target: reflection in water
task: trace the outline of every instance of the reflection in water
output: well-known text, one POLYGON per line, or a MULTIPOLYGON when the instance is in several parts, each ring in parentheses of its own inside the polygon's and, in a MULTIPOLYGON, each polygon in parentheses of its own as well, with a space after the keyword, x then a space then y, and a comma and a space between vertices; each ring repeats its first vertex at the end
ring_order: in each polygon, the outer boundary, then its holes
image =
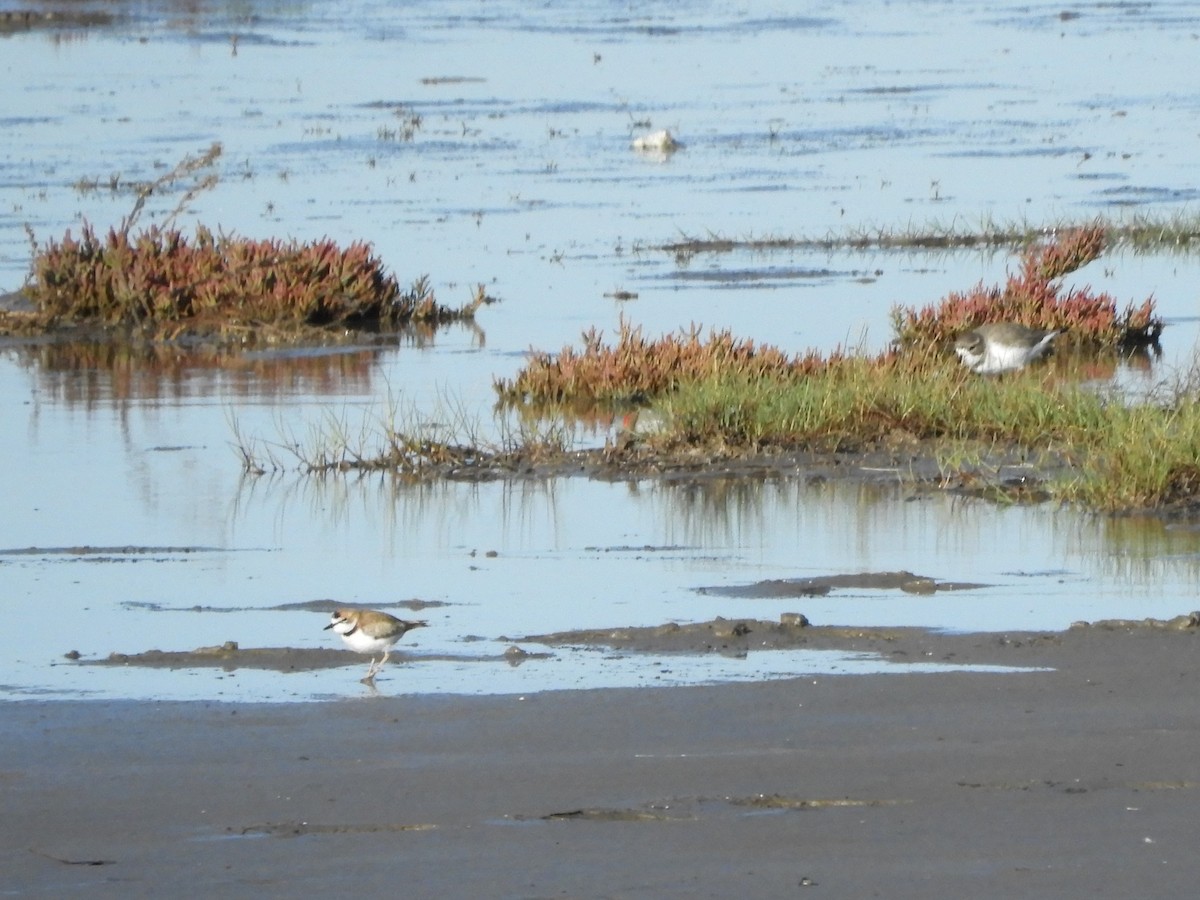
POLYGON ((484 552, 497 546, 526 547, 542 540, 531 536, 548 525, 551 534, 562 511, 556 499, 564 482, 558 479, 516 479, 485 482, 407 479, 385 471, 356 473, 326 473, 310 476, 289 474, 243 475, 229 510, 234 522, 267 513, 280 529, 297 520, 319 522, 320 529, 345 534, 349 531, 382 541, 392 551, 402 555, 419 543, 449 546, 484 552))
POLYGON ((740 546, 757 544, 763 533, 776 528, 780 516, 795 519, 805 509, 809 515, 832 502, 849 515, 867 515, 882 503, 894 502, 897 496, 897 485, 865 482, 836 485, 819 481, 789 479, 731 478, 707 478, 681 482, 669 481, 641 487, 661 509, 661 516, 671 529, 668 540, 682 544, 703 546, 726 543, 740 546))
MULTIPOLYGON (((401 348, 426 351, 434 346, 439 329, 422 322, 389 335, 342 336, 340 343, 321 346, 301 346, 254 349, 226 345, 90 339, 15 344, 11 349, 17 364, 35 375, 39 392, 50 402, 91 411, 103 408, 123 409, 131 400, 169 406, 197 398, 223 397, 228 401, 277 399, 281 397, 322 397, 370 394, 375 387, 372 377, 381 359, 401 348)), ((441 328, 467 331, 473 347, 482 348, 486 343, 485 332, 474 322, 464 322, 441 328)))
POLYGON ((214 347, 187 348, 163 343, 102 341, 64 342, 17 347, 15 355, 20 366, 35 373, 39 391, 49 402, 91 410, 125 407, 130 401, 176 404, 198 397, 222 396, 262 399, 300 394, 330 395, 368 392, 371 388, 371 374, 379 349, 322 348, 282 352, 260 353, 214 347))
POLYGON ((979 498, 954 495, 912 485, 852 482, 805 482, 798 480, 705 479, 692 482, 631 485, 631 491, 650 496, 665 527, 662 540, 696 546, 754 546, 769 540, 768 534, 782 530, 797 535, 796 570, 839 573, 835 560, 846 556, 861 561, 851 566, 855 571, 869 568, 922 570, 934 559, 936 565, 954 564, 954 571, 919 572, 941 578, 962 577, 981 571, 994 576, 1097 569, 1105 578, 1149 588, 1169 576, 1200 584, 1200 530, 1172 525, 1154 516, 1110 518, 1076 511, 1052 503, 1006 508, 979 498), (836 555, 823 559, 811 549, 824 544, 836 555))
POLYGON ((1051 505, 999 507, 987 501, 906 485, 848 481, 808 482, 798 479, 707 478, 683 481, 654 479, 602 482, 583 478, 519 479, 485 482, 409 482, 385 473, 345 476, 244 478, 232 516, 269 513, 278 524, 295 516, 343 534, 364 529, 401 556, 421 546, 504 550, 507 554, 552 553, 618 555, 628 552, 679 558, 738 560, 725 574, 733 581, 746 565, 770 572, 772 577, 906 570, 935 578, 1028 584, 1016 591, 1040 590, 1039 578, 1076 584, 1102 578, 1107 588, 1150 594, 1166 583, 1200 585, 1200 530, 1172 527, 1153 517, 1109 519, 1051 505))
MULTIPOLYGON (((1171 523, 1150 515, 1099 518, 1105 544, 1112 549, 1104 558, 1105 577, 1131 584, 1145 585, 1148 590, 1170 590, 1165 585, 1180 572, 1187 572, 1194 589, 1200 579, 1200 529, 1195 523, 1171 523)), ((1200 597, 1194 590, 1179 597, 1180 613, 1200 607, 1200 597)))

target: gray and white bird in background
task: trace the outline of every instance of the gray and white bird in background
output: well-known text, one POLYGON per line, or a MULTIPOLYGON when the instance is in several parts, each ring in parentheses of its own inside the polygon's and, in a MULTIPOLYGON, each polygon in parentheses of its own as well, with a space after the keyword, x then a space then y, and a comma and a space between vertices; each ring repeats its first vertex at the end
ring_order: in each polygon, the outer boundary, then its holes
POLYGON ((1015 323, 994 323, 982 325, 959 335, 955 342, 955 352, 965 366, 973 372, 986 375, 1001 373, 1020 369, 1046 353, 1059 331, 1034 329, 1015 323))

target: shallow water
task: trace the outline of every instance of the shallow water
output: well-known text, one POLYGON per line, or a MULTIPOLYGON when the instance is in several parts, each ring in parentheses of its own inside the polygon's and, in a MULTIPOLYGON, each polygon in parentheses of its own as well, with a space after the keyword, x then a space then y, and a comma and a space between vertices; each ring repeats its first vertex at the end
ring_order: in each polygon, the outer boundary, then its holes
MULTIPOLYGON (((156 177, 188 153, 222 142, 221 184, 193 201, 183 220, 255 236, 367 240, 403 281, 428 272, 442 302, 464 302, 477 282, 503 301, 481 311, 477 329, 454 328, 384 346, 238 355, 10 345, 0 350, 0 491, 7 509, 0 532, 0 552, 0 603, 11 627, 0 634, 0 683, 5 695, 306 699, 360 693, 352 668, 307 674, 95 670, 60 658, 238 642, 243 646, 325 646, 324 616, 271 607, 319 599, 374 606, 416 598, 448 604, 421 612, 434 625, 401 646, 413 652, 497 655, 517 636, 573 628, 803 612, 816 624, 908 624, 964 630, 1061 628, 1079 618, 1170 616, 1194 608, 1200 569, 1199 532, 1153 521, 1100 519, 1049 508, 1007 509, 899 488, 852 484, 589 482, 402 485, 386 477, 242 477, 233 431, 278 443, 336 426, 356 435, 394 404, 491 428, 492 379, 512 375, 528 348, 557 349, 593 325, 612 333, 622 315, 652 335, 698 323, 794 349, 886 342, 891 304, 922 304, 1006 272, 1004 255, 746 251, 677 260, 655 246, 683 237, 807 236, 944 222, 1085 220, 1094 214, 1187 212, 1199 105, 1177 80, 1192 64, 1198 17, 1189 4, 1097 7, 1064 22, 1057 7, 924 3, 789 6, 572 3, 568 11, 512 3, 210 4, 188 16, 165 4, 110 4, 120 17, 111 27, 0 35, 7 151, 0 159, 0 288, 17 288, 28 267, 27 223, 42 241, 87 220, 114 225, 133 203, 122 184, 156 177), (755 601, 698 594, 696 587, 889 568, 989 587, 928 597, 862 590, 797 601, 755 601), (632 136, 668 126, 686 146, 667 159, 632 152, 632 136), (409 141, 396 134, 416 114, 422 122, 409 141)), ((380 678, 381 691, 506 691, 859 671, 880 661, 807 653, 662 662, 566 650, 527 664, 416 662, 380 678)), ((1072 277, 1132 301, 1153 293, 1169 323, 1162 361, 1103 375, 1149 388, 1193 361, 1198 333, 1195 256, 1112 253, 1072 277)), ((143 221, 163 220, 176 198, 152 200, 143 221)))

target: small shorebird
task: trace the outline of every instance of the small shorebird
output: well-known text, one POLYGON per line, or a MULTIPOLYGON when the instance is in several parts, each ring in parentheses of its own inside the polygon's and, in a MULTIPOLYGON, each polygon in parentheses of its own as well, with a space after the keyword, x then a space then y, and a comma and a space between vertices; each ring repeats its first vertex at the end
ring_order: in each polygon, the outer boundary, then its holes
POLYGON ((351 649, 357 652, 372 655, 372 660, 367 674, 361 681, 371 683, 388 659, 391 648, 411 629, 427 626, 428 622, 403 620, 379 611, 344 608, 333 611, 330 623, 323 630, 333 629, 351 649), (374 653, 383 650, 383 657, 376 663, 374 653))
POLYGON ((995 374, 1019 369, 1044 354, 1059 331, 1032 329, 1016 323, 995 323, 981 325, 956 337, 955 350, 964 365, 973 372, 981 374, 995 374))

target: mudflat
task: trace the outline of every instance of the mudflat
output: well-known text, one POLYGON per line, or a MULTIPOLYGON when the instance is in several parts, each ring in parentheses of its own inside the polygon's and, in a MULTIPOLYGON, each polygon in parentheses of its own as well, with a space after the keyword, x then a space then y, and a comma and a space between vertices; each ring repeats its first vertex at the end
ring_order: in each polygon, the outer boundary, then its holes
POLYGON ((0 891, 12 896, 399 897, 1180 897, 1194 894, 1200 875, 1195 836, 1200 813, 1200 630, 1185 623, 1175 628, 1117 624, 1051 634, 901 635, 892 651, 910 658, 1023 667, 1024 671, 829 676, 737 685, 555 692, 514 696, 386 696, 404 689, 399 666, 360 700, 284 705, 27 700, 0 704, 0 891))

